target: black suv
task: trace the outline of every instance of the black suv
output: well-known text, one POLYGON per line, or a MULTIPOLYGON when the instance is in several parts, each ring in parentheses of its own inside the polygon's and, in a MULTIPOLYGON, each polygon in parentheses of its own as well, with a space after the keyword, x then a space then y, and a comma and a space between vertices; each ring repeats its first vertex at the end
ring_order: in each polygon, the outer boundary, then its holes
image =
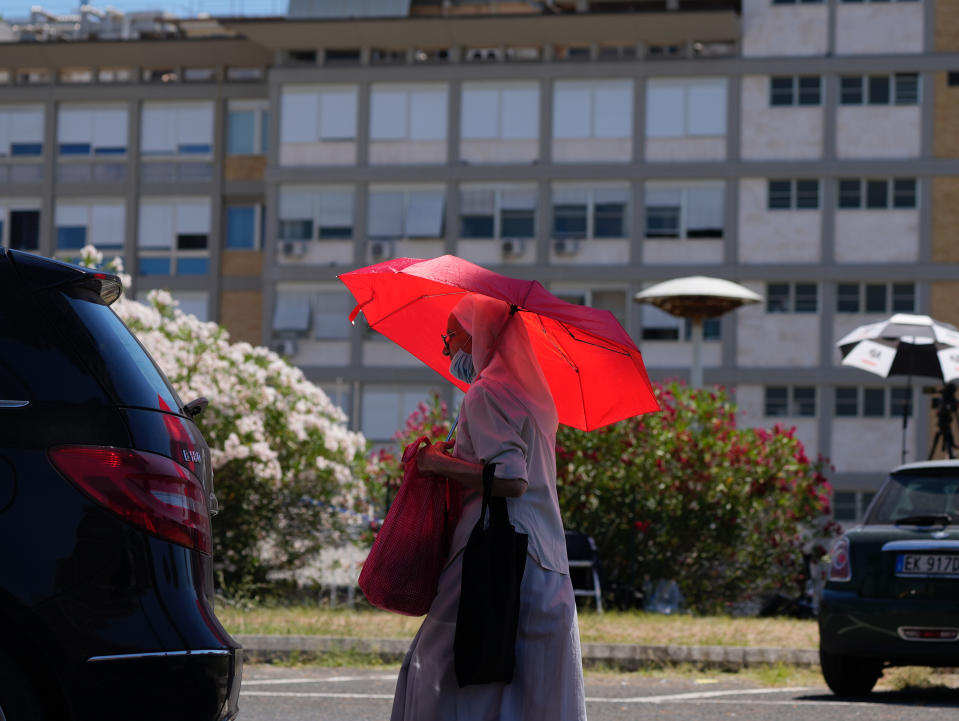
POLYGON ((222 721, 236 717, 242 662, 241 650, 214 616, 210 509, 215 507, 209 449, 193 420, 203 401, 184 405, 154 362, 109 306, 121 293, 117 277, 17 251, 0 249, 0 549, 0 718, 7 721, 145 719, 222 721))

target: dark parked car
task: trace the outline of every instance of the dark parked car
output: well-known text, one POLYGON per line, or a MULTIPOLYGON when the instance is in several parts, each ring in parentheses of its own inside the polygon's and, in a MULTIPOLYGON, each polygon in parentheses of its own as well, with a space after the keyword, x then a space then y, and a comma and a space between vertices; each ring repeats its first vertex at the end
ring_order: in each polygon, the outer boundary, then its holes
POLYGON ((866 514, 862 525, 847 532, 834 546, 830 571, 819 609, 820 652, 823 675, 829 687, 837 694, 856 695, 870 692, 885 666, 915 665, 937 667, 959 667, 959 460, 914 463, 897 467, 881 487, 866 514))
POLYGON ((25 253, 0 249, 0 548, 0 718, 7 721, 139 719, 218 721, 236 717, 242 654, 214 616, 210 508, 215 506, 209 449, 192 418, 204 402, 183 404, 158 367, 108 305, 120 295, 118 278, 25 253))

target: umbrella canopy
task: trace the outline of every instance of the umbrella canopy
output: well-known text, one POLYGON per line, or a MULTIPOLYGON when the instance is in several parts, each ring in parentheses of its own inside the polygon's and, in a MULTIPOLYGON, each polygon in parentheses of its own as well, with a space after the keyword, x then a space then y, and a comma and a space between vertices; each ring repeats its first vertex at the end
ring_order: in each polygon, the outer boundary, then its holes
POLYGON ((937 321, 926 315, 896 314, 886 320, 860 326, 842 338, 837 344, 843 357, 842 365, 859 368, 883 377, 896 375, 933 377, 947 382, 959 378, 959 331, 953 325, 937 321))
POLYGON ((442 354, 441 334, 446 332, 449 313, 465 294, 477 293, 514 305, 518 311, 514 320, 525 323, 537 359, 550 386, 560 423, 586 430, 659 409, 640 354, 633 341, 610 312, 568 303, 551 294, 539 282, 508 278, 451 255, 428 260, 399 258, 339 275, 339 279, 346 285, 359 303, 350 316, 351 322, 361 309, 369 325, 414 355, 464 391, 468 386, 449 374, 449 358, 442 354))

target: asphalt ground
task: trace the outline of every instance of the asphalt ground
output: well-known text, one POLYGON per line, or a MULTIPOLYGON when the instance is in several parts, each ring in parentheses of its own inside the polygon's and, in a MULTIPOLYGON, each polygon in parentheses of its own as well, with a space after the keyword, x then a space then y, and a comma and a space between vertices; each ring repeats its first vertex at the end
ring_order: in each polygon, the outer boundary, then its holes
MULTIPOLYGON (((959 685, 906 691, 879 690, 864 698, 839 700, 821 683, 810 682, 807 675, 802 685, 766 687, 733 674, 649 676, 641 673, 586 673, 587 710, 590 721, 654 720, 659 721, 703 721, 722 718, 738 721, 936 721, 959 718, 959 685)), ((255 664, 245 667, 238 721, 382 721, 389 718, 397 674, 397 669, 355 669, 308 667, 289 667, 255 664)))

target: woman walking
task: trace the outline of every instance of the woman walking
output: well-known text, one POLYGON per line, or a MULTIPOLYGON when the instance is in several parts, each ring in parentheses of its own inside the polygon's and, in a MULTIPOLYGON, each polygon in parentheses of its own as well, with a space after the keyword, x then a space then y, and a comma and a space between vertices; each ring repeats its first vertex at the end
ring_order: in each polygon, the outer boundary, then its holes
POLYGON ((442 340, 452 374, 470 384, 462 405, 456 443, 436 443, 423 449, 417 459, 420 471, 450 478, 464 486, 463 514, 455 530, 449 556, 433 604, 409 650, 399 674, 391 721, 582 721, 586 719, 581 656, 575 600, 570 579, 556 487, 555 444, 558 417, 551 393, 531 347, 524 324, 514 320, 509 304, 483 296, 466 295, 451 312, 442 340), (522 583, 514 681, 459 687, 454 670, 453 648, 460 591, 463 550, 480 513, 485 464, 496 464, 492 495, 506 497, 510 520, 519 532, 529 534, 528 557, 522 583))

